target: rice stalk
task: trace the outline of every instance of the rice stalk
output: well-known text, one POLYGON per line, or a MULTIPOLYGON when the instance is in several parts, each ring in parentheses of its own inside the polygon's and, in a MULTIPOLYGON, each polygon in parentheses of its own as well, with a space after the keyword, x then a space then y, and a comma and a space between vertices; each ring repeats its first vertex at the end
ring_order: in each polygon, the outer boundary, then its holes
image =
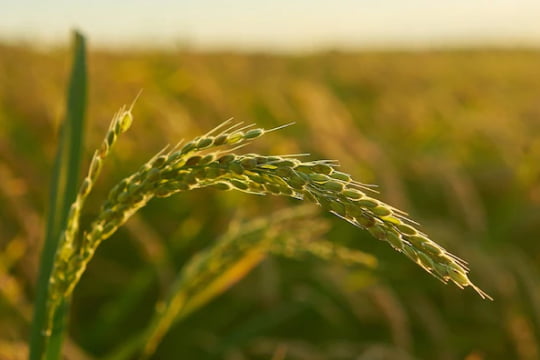
POLYGON ((306 241, 318 239, 321 234, 316 228, 314 219, 316 207, 304 206, 291 209, 287 209, 241 224, 234 225, 209 248, 198 253, 185 265, 170 289, 168 298, 158 306, 154 317, 141 344, 144 344, 143 356, 150 356, 172 324, 187 316, 227 289, 242 278, 265 258, 273 244, 287 241, 294 238, 306 241), (301 233, 295 232, 298 227, 310 229, 301 233))
POLYGON ((60 303, 64 299, 68 298, 72 292, 65 292, 63 288, 68 280, 65 276, 72 268, 75 264, 73 260, 77 258, 77 251, 80 247, 79 227, 81 210, 84 206, 86 200, 100 174, 103 162, 109 154, 119 135, 124 132, 130 127, 132 120, 131 108, 127 109, 123 106, 113 117, 109 128, 99 150, 96 150, 93 155, 88 172, 81 185, 75 199, 70 208, 65 230, 61 234, 58 250, 57 250, 49 283, 47 327, 44 332, 47 334, 50 333, 54 314, 54 310, 60 303))
POLYGON ((131 109, 122 109, 115 117, 100 150, 95 152, 88 174, 71 209, 67 227, 56 258, 50 284, 52 290, 50 297, 52 309, 63 298, 69 297, 101 242, 108 238, 138 210, 155 197, 167 197, 180 192, 203 188, 212 188, 225 191, 234 190, 252 194, 285 196, 314 203, 355 226, 367 230, 376 238, 386 242, 396 250, 404 254, 428 272, 445 283, 451 282, 461 288, 470 286, 483 298, 491 298, 470 281, 467 274, 469 270, 465 262, 447 251, 416 228, 414 223, 401 211, 370 196, 368 186, 352 179, 350 175, 337 170, 337 162, 329 160, 307 161, 296 159, 294 155, 270 156, 255 154, 235 154, 231 152, 278 128, 269 130, 227 121, 209 132, 173 149, 163 149, 133 174, 119 182, 110 192, 96 219, 82 236, 77 236, 80 211, 100 171, 102 163, 119 134, 127 130, 132 120, 131 109))
MULTIPOLYGON (((184 318, 223 292, 246 275, 253 268, 257 265, 270 253, 297 258, 307 255, 329 261, 371 267, 375 267, 377 262, 373 256, 320 239, 321 235, 327 230, 326 224, 315 218, 317 208, 309 204, 295 208, 282 210, 245 223, 231 225, 227 233, 220 237, 213 246, 196 254, 182 269, 170 289, 168 298, 158 305, 149 327, 141 336, 137 336, 132 344, 144 344, 143 359, 153 354, 160 341, 173 324, 184 318)), ((129 358, 138 347, 129 343, 110 359, 118 360, 129 358)))
POLYGON ((234 222, 228 230, 208 248, 199 252, 184 265, 168 291, 167 297, 157 305, 154 315, 146 329, 122 345, 106 359, 111 360, 121 360, 131 358, 142 349, 142 358, 152 355, 162 338, 172 325, 181 320, 223 292, 246 275, 249 271, 260 263, 273 249, 275 244, 282 244, 297 241, 302 244, 311 241, 319 241, 320 236, 327 228, 316 225, 322 223, 314 218, 317 208, 309 204, 291 209, 282 210, 247 222, 234 222))

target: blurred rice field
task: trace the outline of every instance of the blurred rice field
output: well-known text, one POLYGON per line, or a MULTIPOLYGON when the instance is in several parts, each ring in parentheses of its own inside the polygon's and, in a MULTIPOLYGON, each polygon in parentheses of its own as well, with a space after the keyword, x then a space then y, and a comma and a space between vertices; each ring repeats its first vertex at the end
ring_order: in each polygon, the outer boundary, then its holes
MULTIPOLYGON (((88 160, 104 133, 114 112, 143 89, 134 111, 135 121, 131 130, 122 137, 93 195, 84 221, 91 221, 108 189, 166 145, 204 133, 227 118, 272 127, 295 121, 295 125, 269 135, 242 151, 280 154, 309 152, 310 158, 339 159, 343 169, 364 182, 379 184, 380 198, 407 211, 433 239, 470 263, 472 279, 495 299, 494 303, 481 300, 473 291, 443 285, 380 241, 330 215, 320 214, 330 228, 324 238, 377 255, 378 268, 370 269, 311 259, 269 258, 232 289, 174 327, 157 350, 155 359, 365 359, 417 359, 462 360, 503 359, 535 360, 540 357, 540 51, 479 51, 327 53, 307 55, 284 55, 223 53, 93 51, 89 55, 90 86, 86 152, 88 160)), ((155 305, 185 261, 212 242, 235 221, 247 220, 277 209, 298 206, 298 201, 200 190, 153 202, 101 247, 75 292, 67 351, 70 359, 104 358, 146 324, 155 305)), ((36 50, 28 46, 0 46, 0 360, 25 358, 47 197, 58 124, 62 118, 70 55, 66 49, 36 50)))

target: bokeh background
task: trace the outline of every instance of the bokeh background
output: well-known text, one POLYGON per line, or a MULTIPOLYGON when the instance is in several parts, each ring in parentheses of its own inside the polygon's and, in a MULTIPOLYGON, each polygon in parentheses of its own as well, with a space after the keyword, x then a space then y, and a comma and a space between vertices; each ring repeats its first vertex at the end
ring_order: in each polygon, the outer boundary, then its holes
MULTIPOLYGON (((133 2, 0 1, 0 36, 0 359, 25 358, 48 191, 58 126, 64 115, 66 85, 70 66, 69 31, 76 26, 89 38, 89 101, 86 160, 100 142, 115 111, 145 89, 134 110, 135 122, 129 133, 122 137, 88 205, 84 221, 91 221, 108 190, 164 146, 201 134, 230 117, 271 127, 294 121, 296 125, 268 135, 245 150, 279 154, 309 152, 312 158, 339 159, 343 170, 364 182, 379 184, 380 198, 410 213, 433 239, 470 263, 472 280, 494 297, 494 302, 483 301, 474 292, 443 285, 382 242, 332 216, 320 214, 329 229, 324 238, 376 255, 380 263, 373 269, 317 260, 270 257, 223 295, 172 328, 156 352, 155 359, 429 359, 452 360, 512 359, 531 360, 540 358, 540 26, 540 5, 534 1, 455 1, 444 4, 425 1, 275 1, 271 4, 243 1, 133 2)), ((75 293, 67 346, 70 359, 103 358, 143 326, 176 273, 189 258, 212 243, 234 221, 253 218, 281 208, 299 206, 297 201, 207 190, 154 201, 101 247, 75 293)))

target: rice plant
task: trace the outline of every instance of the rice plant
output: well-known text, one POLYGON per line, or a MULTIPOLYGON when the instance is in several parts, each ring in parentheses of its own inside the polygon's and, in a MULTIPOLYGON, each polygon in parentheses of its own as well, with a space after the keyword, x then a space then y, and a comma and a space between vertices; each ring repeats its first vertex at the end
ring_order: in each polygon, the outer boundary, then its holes
POLYGON ((66 228, 62 235, 60 246, 57 252, 49 284, 48 326, 44 333, 51 332, 54 313, 61 302, 70 297, 99 245, 107 239, 137 211, 155 197, 168 197, 177 193, 207 187, 225 191, 234 190, 257 195, 285 196, 314 203, 329 212, 359 228, 369 231, 375 238, 386 242, 396 250, 404 254, 442 282, 451 282, 461 288, 470 286, 483 298, 490 297, 468 279, 466 263, 437 244, 415 227, 413 222, 401 211, 372 197, 368 186, 354 180, 346 173, 336 170, 337 162, 327 160, 303 161, 292 155, 270 156, 250 153, 240 155, 232 152, 277 129, 265 129, 227 121, 203 135, 169 150, 165 148, 140 167, 136 172, 120 181, 110 192, 97 217, 88 230, 80 235, 79 222, 85 200, 98 178, 103 163, 120 134, 127 130, 131 124, 133 117, 131 107, 121 109, 114 117, 100 149, 95 151, 89 170, 71 207, 66 228))

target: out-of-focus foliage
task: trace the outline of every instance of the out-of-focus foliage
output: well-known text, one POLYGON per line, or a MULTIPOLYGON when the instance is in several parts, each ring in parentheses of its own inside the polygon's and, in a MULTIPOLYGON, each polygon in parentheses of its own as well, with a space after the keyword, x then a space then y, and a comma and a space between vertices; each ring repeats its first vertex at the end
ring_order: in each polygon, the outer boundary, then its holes
MULTIPOLYGON (((84 222, 91 221, 108 189, 163 147, 199 135, 229 117, 270 127, 294 121, 297 125, 272 134, 247 150, 278 154, 310 152, 314 158, 340 159, 343 168, 364 182, 380 184, 381 198, 409 212, 437 242, 470 262, 472 279, 496 299, 492 303, 481 300, 475 293, 443 285, 372 236, 329 216, 332 228, 325 238, 377 255, 379 266, 376 270, 334 265, 309 257, 299 260, 271 256, 232 289, 173 327, 156 351, 155 359, 247 359, 537 359, 540 355, 540 133, 540 52, 488 51, 396 53, 331 53, 299 56, 212 54, 173 52, 92 52, 89 56, 88 160, 106 130, 110 119, 120 104, 130 102, 141 88, 145 90, 134 111, 135 122, 130 133, 122 138, 91 198, 84 222)), ((101 247, 75 292, 67 352, 75 359, 104 357, 145 326, 151 316, 156 299, 163 297, 182 265, 224 233, 235 218, 249 219, 299 202, 206 190, 182 194, 171 199, 155 200, 101 247)), ((42 224, 58 123, 62 116, 69 55, 63 50, 39 51, 24 47, 0 46, 0 343, 0 358, 19 358, 24 355, 42 237, 42 224)))

